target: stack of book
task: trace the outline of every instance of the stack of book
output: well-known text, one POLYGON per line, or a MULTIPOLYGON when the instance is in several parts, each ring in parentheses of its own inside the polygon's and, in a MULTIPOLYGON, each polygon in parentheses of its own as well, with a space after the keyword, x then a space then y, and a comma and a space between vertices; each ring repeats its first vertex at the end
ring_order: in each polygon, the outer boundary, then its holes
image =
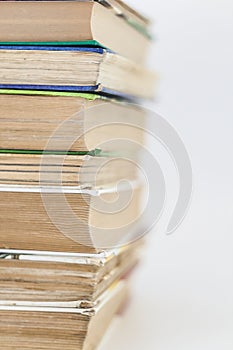
POLYGON ((84 1, 0 1, 0 237, 0 342, 3 349, 95 349, 113 317, 124 305, 128 296, 127 281, 129 273, 138 262, 143 241, 137 239, 143 229, 140 219, 143 188, 139 180, 138 167, 145 136, 146 112, 133 102, 140 99, 153 97, 155 78, 153 73, 145 68, 146 52, 150 42, 149 21, 120 0, 84 1))

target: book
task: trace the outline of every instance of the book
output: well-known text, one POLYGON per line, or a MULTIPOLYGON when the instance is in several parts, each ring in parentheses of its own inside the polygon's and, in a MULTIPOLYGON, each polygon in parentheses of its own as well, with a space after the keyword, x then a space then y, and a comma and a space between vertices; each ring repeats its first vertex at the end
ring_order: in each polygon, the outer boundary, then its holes
POLYGON ((102 156, 93 156, 85 155, 81 156, 77 155, 41 154, 13 153, 15 150, 5 150, 4 153, 0 153, 0 184, 5 185, 31 185, 49 186, 92 187, 92 188, 114 184, 123 179, 130 181, 137 180, 138 161, 135 165, 132 159, 128 160, 120 157, 102 156))
POLYGON ((24 44, 28 43, 64 45, 66 46, 77 45, 103 46, 112 50, 139 63, 144 63, 150 40, 149 27, 149 23, 147 19, 121 1, 117 0, 95 1, 0 1, 0 42, 7 43, 11 42, 24 44))
POLYGON ((0 185, 0 210, 1 214, 0 237, 0 250, 7 249, 65 252, 93 253, 123 245, 138 239, 142 230, 141 213, 142 215, 141 200, 142 190, 139 184, 135 184, 135 188, 132 188, 132 182, 127 185, 120 183, 114 188, 90 189, 92 188, 51 186, 47 188, 40 186, 0 185))
POLYGON ((154 73, 131 61, 105 49, 99 48, 82 47, 38 46, 0 46, 0 88, 15 89, 51 90, 87 92, 95 92, 109 94, 131 98, 152 98, 154 95, 155 78, 154 73))
POLYGON ((129 274, 139 261, 140 252, 142 248, 143 243, 141 240, 121 248, 95 254, 76 254, 43 252, 13 251, 4 254, 0 254, 0 305, 19 306, 69 307, 88 308, 93 307, 97 305, 99 296, 111 286, 116 281, 122 279, 129 274))
POLYGON ((107 99, 97 95, 41 91, 32 91, 0 90, 0 150, 3 152, 7 150, 16 153, 17 150, 22 151, 26 151, 32 154, 48 152, 63 151, 73 155, 99 155, 101 149, 101 154, 120 154, 122 157, 126 152, 135 155, 137 145, 143 145, 145 136, 144 129, 146 124, 147 116, 145 111, 139 107, 123 101, 118 101, 111 99, 107 99))
POLYGON ((1 346, 5 349, 25 349, 63 350, 64 348, 68 350, 88 350, 95 349, 102 338, 115 314, 122 308, 127 301, 128 297, 128 292, 127 285, 124 281, 120 281, 112 286, 104 293, 100 297, 96 306, 91 308, 53 307, 14 306, 4 305, 0 305, 0 336, 1 346))

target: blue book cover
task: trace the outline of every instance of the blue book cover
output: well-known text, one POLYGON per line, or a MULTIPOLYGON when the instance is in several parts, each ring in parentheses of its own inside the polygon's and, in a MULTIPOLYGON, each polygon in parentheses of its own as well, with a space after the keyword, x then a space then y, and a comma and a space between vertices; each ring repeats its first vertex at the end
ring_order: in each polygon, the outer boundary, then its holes
MULTIPOLYGON (((0 77, 0 89, 5 89, 28 90, 45 90, 50 91, 79 92, 96 93, 100 93, 109 95, 113 95, 130 99, 132 98, 129 94, 117 91, 113 89, 106 88, 103 84, 100 83, 87 85, 65 85, 43 84, 40 83, 36 84, 7 83, 3 83, 0 77)), ((105 53, 110 53, 115 56, 115 53, 103 48, 99 47, 87 47, 79 46, 81 47, 73 46, 60 46, 54 45, 50 46, 34 45, 0 45, 0 60, 1 58, 1 51, 11 50, 18 51, 42 51, 49 52, 53 51, 62 52, 68 52, 94 53, 104 57, 105 53)))

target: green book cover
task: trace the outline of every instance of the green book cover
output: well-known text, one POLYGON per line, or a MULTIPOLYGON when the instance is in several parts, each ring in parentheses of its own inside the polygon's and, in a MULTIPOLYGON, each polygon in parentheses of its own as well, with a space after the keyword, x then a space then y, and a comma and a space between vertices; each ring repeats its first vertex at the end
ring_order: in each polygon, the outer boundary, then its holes
POLYGON ((0 45, 19 45, 26 46, 24 45, 35 46, 77 46, 92 47, 90 46, 99 47, 103 47, 101 44, 94 40, 89 40, 87 41, 66 41, 62 42, 58 41, 42 42, 27 42, 21 41, 23 42, 18 41, 4 42, 0 42, 0 45))
POLYGON ((44 96, 54 96, 73 97, 77 97, 84 98, 88 100, 105 99, 105 97, 103 96, 91 93, 68 92, 58 91, 53 91, 33 90, 24 90, 16 89, 18 90, 10 89, 0 89, 0 94, 17 95, 30 95, 35 96, 33 95, 44 96))
POLYGON ((77 155, 82 156, 86 155, 95 156, 106 156, 109 154, 102 154, 102 152, 100 149, 96 149, 91 151, 67 151, 69 152, 63 151, 51 151, 31 150, 26 150, 4 149, 0 149, 0 155, 1 153, 14 154, 31 154, 40 155, 44 154, 51 155, 77 155))

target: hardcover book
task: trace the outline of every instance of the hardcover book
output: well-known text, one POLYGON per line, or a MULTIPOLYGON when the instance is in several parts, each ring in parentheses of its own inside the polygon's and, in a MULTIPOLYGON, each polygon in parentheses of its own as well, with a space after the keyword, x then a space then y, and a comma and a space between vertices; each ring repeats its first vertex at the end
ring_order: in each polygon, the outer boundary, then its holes
POLYGON ((147 19, 121 1, 117 0, 95 1, 85 1, 0 1, 0 42, 5 43, 23 44, 32 43, 52 45, 66 45, 64 46, 77 45, 102 46, 133 60, 140 64, 144 62, 150 41, 149 29, 148 28, 149 23, 147 19))
POLYGON ((140 98, 152 98, 154 94, 155 77, 153 73, 125 58, 107 50, 100 48, 81 47, 39 46, 0 46, 0 88, 11 89, 24 89, 66 91, 93 92, 111 94, 120 96, 140 98))

